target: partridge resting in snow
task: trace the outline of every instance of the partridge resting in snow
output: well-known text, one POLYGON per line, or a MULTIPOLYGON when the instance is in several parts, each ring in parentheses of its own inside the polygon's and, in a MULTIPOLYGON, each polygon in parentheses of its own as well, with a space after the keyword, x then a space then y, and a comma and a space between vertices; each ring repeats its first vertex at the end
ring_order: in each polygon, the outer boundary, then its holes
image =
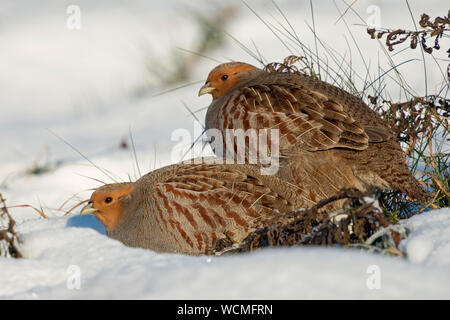
MULTIPOLYGON (((359 98, 335 86, 297 72, 265 71, 243 62, 232 62, 219 65, 210 72, 205 84, 199 91, 199 95, 209 93, 214 98, 206 113, 206 129, 217 129, 222 133, 224 149, 214 151, 218 155, 222 155, 228 149, 236 151, 236 141, 226 146, 225 135, 226 129, 279 129, 279 143, 280 167, 278 174, 281 178, 295 184, 313 201, 320 200, 344 187, 353 187, 365 192, 371 191, 375 188, 386 189, 398 189, 413 199, 423 203, 427 202, 429 195, 409 171, 400 146, 388 127, 377 113, 372 110, 359 98), (320 191, 311 192, 315 188, 320 191)), ((248 143, 244 153, 248 154, 248 143)))
POLYGON ((117 183, 101 186, 93 193, 88 204, 81 211, 81 215, 93 214, 105 225, 108 236, 118 240, 129 246, 150 249, 158 252, 181 253, 196 255, 213 253, 221 242, 239 243, 255 228, 267 225, 267 221, 287 211, 301 207, 303 201, 295 186, 281 180, 277 176, 261 175, 259 167, 253 165, 203 164, 187 164, 183 163, 165 167, 146 174, 134 183, 117 183))

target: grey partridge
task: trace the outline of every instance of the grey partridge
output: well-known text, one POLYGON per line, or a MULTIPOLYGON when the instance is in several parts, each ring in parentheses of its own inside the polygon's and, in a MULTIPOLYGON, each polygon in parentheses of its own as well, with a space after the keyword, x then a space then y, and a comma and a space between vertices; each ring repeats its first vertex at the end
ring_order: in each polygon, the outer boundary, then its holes
MULTIPOLYGON (((236 140, 227 145, 225 139, 227 129, 257 130, 266 129, 270 131, 277 128, 279 136, 280 169, 277 175, 303 189, 306 196, 314 187, 319 191, 310 195, 311 200, 316 201, 324 198, 344 187, 353 187, 365 192, 372 192, 375 188, 400 190, 414 200, 425 203, 430 199, 430 195, 412 175, 403 157, 403 152, 387 124, 359 98, 335 86, 298 72, 285 72, 270 70, 263 70, 242 62, 232 62, 219 65, 210 72, 205 84, 199 91, 199 95, 209 93, 214 98, 206 113, 206 132, 220 131, 224 149, 214 150, 217 155, 223 156, 227 150, 237 151, 236 140)), ((245 155, 249 153, 249 144, 245 142, 245 155)))
POLYGON ((276 176, 262 175, 259 168, 253 165, 234 165, 208 163, 196 164, 181 163, 161 168, 143 176, 135 182, 108 184, 100 187, 93 192, 89 202, 81 211, 81 215, 93 214, 105 225, 108 236, 123 242, 126 246, 145 248, 159 252, 180 253, 196 255, 213 253, 224 244, 240 243, 253 229, 268 225, 267 221, 290 210, 304 206, 304 200, 295 185, 283 181, 276 176))

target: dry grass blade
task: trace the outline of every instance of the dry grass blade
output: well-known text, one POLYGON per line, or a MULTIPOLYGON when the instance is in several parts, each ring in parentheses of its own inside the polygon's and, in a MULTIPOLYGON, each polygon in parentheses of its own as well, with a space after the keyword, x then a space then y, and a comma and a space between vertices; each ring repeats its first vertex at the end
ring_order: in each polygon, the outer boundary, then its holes
POLYGON ((88 158, 81 152, 67 141, 61 137, 51 130, 52 129, 47 128, 48 131, 53 135, 64 143, 77 153, 92 165, 105 175, 112 180, 112 181, 117 182, 111 174, 109 174, 109 171, 102 168, 98 166, 88 158))
POLYGON ((73 210, 77 208, 81 205, 89 201, 90 200, 84 200, 80 202, 71 208, 67 211, 65 212, 64 216, 66 216, 72 212, 73 210))
POLYGON ((98 182, 103 185, 107 184, 107 183, 99 179, 91 177, 81 174, 76 174, 78 175, 85 178, 98 182))
POLYGON ((339 17, 335 23, 336 24, 344 17, 351 8, 358 0, 355 0, 349 5, 348 6, 339 17))
POLYGON ((31 208, 37 212, 40 215, 44 218, 46 219, 50 218, 41 210, 40 210, 33 206, 28 204, 25 204, 21 205, 17 205, 7 207, 9 208, 31 208))
POLYGON ((204 83, 204 80, 198 80, 196 81, 184 84, 183 85, 160 92, 153 95, 152 96, 152 97, 156 97, 170 93, 180 89, 195 85, 197 85, 201 83, 204 83))
MULTIPOLYGON (((132 149, 132 158, 134 158, 134 164, 136 165, 137 171, 139 175, 139 177, 137 177, 137 179, 141 177, 142 175, 140 168, 139 163, 137 156, 136 147, 135 149, 134 139, 132 134, 131 125, 129 128, 129 135, 131 143, 132 149)), ((136 177, 136 172, 135 175, 136 177)))

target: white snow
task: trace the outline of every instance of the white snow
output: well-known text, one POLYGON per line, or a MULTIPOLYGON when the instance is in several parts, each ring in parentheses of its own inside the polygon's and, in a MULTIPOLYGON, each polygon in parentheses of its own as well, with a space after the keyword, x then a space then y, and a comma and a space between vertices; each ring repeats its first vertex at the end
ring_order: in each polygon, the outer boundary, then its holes
MULTIPOLYGON (((207 14, 216 10, 211 1, 187 1, 157 2, 141 0, 119 1, 76 1, 81 10, 81 30, 68 30, 66 25, 68 1, 49 1, 38 3, 20 0, 3 0, 0 10, 0 190, 9 205, 29 204, 43 209, 50 219, 43 219, 30 208, 10 208, 10 212, 17 221, 23 244, 24 259, 0 259, 0 299, 111 298, 241 298, 245 299, 352 298, 362 299, 381 298, 450 298, 450 208, 427 212, 402 223, 412 231, 400 246, 408 255, 407 259, 393 258, 340 248, 278 248, 230 257, 195 257, 154 253, 146 250, 130 248, 106 237, 103 226, 92 216, 78 217, 78 209, 64 217, 66 211, 89 195, 100 183, 85 176, 111 183, 110 178, 52 134, 48 129, 70 143, 98 166, 113 173, 115 180, 137 179, 139 173, 130 150, 121 150, 118 144, 132 132, 141 173, 181 160, 181 151, 174 148, 180 141, 170 141, 175 129, 184 130, 194 139, 198 133, 198 125, 183 105, 182 101, 195 111, 209 104, 210 98, 197 96, 200 83, 161 95, 153 96, 171 87, 158 87, 145 71, 145 58, 153 58, 157 64, 167 64, 175 47, 194 49, 197 27, 186 10, 190 7, 207 14), (49 168, 49 172, 37 175, 26 174, 36 164, 49 168), (380 289, 371 289, 374 277, 380 275, 380 289), (148 94, 136 95, 137 91, 149 84, 148 94)), ((238 10, 237 18, 225 29, 252 49, 252 39, 268 61, 278 61, 291 54, 240 1, 231 1, 238 10)), ((351 39, 342 21, 335 24, 340 15, 335 9, 332 1, 314 1, 318 35, 333 48, 352 56, 354 70, 366 70, 354 45, 348 50, 345 38, 351 39)), ((413 26, 403 1, 357 1, 354 7, 364 18, 368 18, 367 8, 371 5, 379 5, 382 25, 388 27, 413 26)), ((314 49, 313 38, 305 23, 311 24, 309 1, 284 0, 278 2, 304 42, 314 49)), ((385 70, 390 68, 376 41, 370 40, 359 20, 350 12, 346 16, 351 30, 358 40, 373 73, 377 73, 378 60, 385 70)), ((421 53, 408 51, 392 55, 397 64, 412 57, 418 59, 399 67, 413 89, 424 95, 421 53)), ((211 57, 224 62, 231 59, 256 63, 229 38, 223 48, 210 53, 211 57)), ((440 14, 440 0, 418 1, 411 0, 414 15, 426 12, 433 16, 440 14)), ((188 82, 201 81, 217 63, 201 58, 188 82)), ((257 0, 247 2, 267 20, 272 14, 282 21, 270 1, 257 0)), ((431 57, 426 57, 429 92, 442 80, 442 76, 431 57)), ((393 99, 402 99, 395 87, 392 91, 393 99)), ((205 111, 196 114, 203 121, 205 111)), ((446 61, 436 60, 443 67, 446 61)))
POLYGON ((450 265, 450 232, 449 208, 444 208, 446 209, 435 210, 418 215, 408 221, 405 221, 408 227, 412 232, 402 243, 403 248, 402 249, 406 251, 411 261, 418 263, 424 263, 433 265, 448 266, 450 265))
POLYGON ((24 238, 23 251, 26 257, 22 260, 7 259, 1 261, 0 298, 53 299, 74 298, 215 299, 302 299, 322 298, 391 299, 450 298, 450 248, 449 244, 450 224, 450 210, 446 209, 412 217, 405 225, 413 230, 409 238, 404 242, 408 249, 411 244, 423 250, 426 246, 431 253, 418 262, 415 254, 409 260, 365 253, 355 249, 308 247, 265 249, 254 253, 225 257, 193 257, 180 255, 158 254, 148 250, 124 247, 120 242, 108 238, 95 218, 72 216, 27 221, 19 226, 24 238), (76 266, 80 272, 80 289, 70 289, 71 266, 76 266), (372 288, 367 285, 373 275, 373 268, 379 270, 380 288, 372 288), (427 233, 435 235, 418 240, 421 234, 414 229, 418 224, 427 226, 427 233))

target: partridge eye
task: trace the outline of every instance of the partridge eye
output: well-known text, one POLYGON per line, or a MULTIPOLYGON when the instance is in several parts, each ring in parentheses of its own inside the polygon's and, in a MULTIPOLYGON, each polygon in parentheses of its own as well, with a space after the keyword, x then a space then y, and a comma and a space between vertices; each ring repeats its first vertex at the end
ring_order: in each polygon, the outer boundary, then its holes
POLYGON ((224 81, 228 79, 228 75, 222 75, 221 80, 224 81))
POLYGON ((105 200, 105 203, 109 203, 112 202, 112 198, 111 197, 107 197, 105 200))

